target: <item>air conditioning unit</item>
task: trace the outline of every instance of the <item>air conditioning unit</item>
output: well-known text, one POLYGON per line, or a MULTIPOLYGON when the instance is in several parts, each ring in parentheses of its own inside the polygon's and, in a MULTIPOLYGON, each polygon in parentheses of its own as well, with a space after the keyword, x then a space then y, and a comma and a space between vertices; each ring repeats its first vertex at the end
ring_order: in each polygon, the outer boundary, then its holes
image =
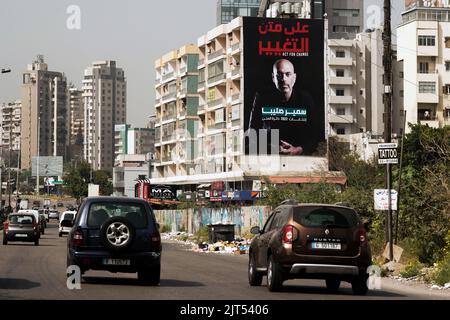
POLYGON ((284 4, 281 7, 281 12, 284 14, 291 14, 292 12, 291 3, 289 2, 284 4))

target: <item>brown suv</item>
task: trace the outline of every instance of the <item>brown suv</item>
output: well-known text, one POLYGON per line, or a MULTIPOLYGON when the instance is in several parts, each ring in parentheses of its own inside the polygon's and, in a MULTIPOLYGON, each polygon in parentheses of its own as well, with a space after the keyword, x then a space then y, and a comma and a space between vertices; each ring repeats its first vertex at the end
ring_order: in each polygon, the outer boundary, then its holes
POLYGON ((248 275, 250 285, 255 286, 261 285, 263 276, 267 274, 267 284, 270 291, 278 291, 285 280, 297 278, 320 279, 325 279, 327 287, 330 291, 338 291, 341 281, 346 281, 351 283, 354 294, 367 294, 367 269, 371 264, 371 253, 365 229, 356 211, 348 207, 336 205, 316 204, 297 204, 290 201, 284 201, 270 216, 261 231, 259 227, 252 227, 251 232, 257 235, 253 240, 250 246, 248 275))

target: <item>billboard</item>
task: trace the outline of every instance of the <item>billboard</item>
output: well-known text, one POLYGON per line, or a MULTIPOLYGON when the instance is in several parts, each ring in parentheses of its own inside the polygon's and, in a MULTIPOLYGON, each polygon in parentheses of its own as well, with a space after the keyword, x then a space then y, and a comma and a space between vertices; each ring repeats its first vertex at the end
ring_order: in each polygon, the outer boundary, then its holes
POLYGON ((39 176, 63 176, 63 156, 32 156, 32 176, 37 176, 37 168, 39 165, 39 176))
POLYGON ((407 10, 412 9, 416 7, 430 7, 445 8, 449 8, 450 6, 450 0, 405 0, 405 9, 407 10))
POLYGON ((244 124, 246 155, 256 155, 274 154, 295 156, 304 155, 314 155, 319 156, 318 151, 320 143, 325 142, 324 57, 324 21, 307 19, 282 19, 243 17, 244 40, 244 124))

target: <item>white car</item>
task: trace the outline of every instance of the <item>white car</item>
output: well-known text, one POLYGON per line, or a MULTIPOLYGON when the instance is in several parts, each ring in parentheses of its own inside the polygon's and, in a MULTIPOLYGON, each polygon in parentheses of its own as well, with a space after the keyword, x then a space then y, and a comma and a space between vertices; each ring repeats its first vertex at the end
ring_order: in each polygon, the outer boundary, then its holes
POLYGON ((75 211, 65 211, 61 214, 59 224, 59 237, 62 237, 63 234, 68 234, 72 228, 75 217, 77 212, 75 211))

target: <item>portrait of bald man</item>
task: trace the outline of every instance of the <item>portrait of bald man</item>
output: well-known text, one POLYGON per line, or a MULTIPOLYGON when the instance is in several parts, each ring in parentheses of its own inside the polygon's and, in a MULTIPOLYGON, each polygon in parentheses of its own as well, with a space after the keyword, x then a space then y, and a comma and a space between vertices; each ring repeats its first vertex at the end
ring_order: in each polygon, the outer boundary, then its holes
MULTIPOLYGON (((296 69, 293 63, 287 59, 280 59, 273 62, 271 73, 272 87, 256 92, 248 123, 245 128, 246 132, 246 138, 250 137, 250 129, 257 133, 259 139, 261 129, 267 130, 268 150, 278 149, 280 155, 311 155, 317 147, 317 139, 311 139, 320 127, 317 123, 313 99, 310 94, 301 89, 298 83, 299 77, 306 76, 296 69), (290 110, 295 109, 301 109, 306 111, 306 115, 302 121, 285 121, 269 119, 262 114, 263 107, 267 110, 276 109, 290 110), (271 141, 271 130, 278 130, 279 136, 278 141, 271 141)), ((246 141, 248 148, 248 143, 254 143, 250 141, 246 141)), ((259 140, 257 144, 259 147, 259 140)))

